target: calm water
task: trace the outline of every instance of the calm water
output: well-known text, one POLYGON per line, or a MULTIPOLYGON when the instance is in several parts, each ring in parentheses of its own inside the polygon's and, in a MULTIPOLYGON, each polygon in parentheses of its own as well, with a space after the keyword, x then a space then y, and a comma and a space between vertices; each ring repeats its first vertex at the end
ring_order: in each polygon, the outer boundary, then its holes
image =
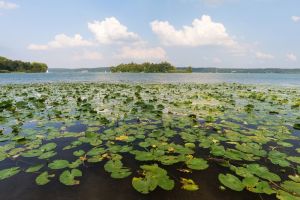
MULTIPOLYGON (((103 199, 122 200, 126 199, 139 200, 155 199, 180 200, 194 200, 198 199, 209 200, 236 200, 241 199, 245 200, 262 199, 266 200, 271 199, 275 199, 275 196, 258 195, 250 192, 235 192, 230 190, 222 191, 218 189, 220 184, 217 177, 219 173, 229 173, 213 162, 210 163, 210 168, 204 171, 193 172, 193 175, 186 175, 186 178, 192 178, 200 184, 200 189, 195 192, 189 192, 181 189, 178 183, 173 191, 165 191, 159 188, 148 195, 143 195, 132 189, 130 178, 119 180, 112 179, 108 173, 104 172, 102 163, 89 166, 85 166, 80 169, 84 172, 84 176, 80 178, 81 184, 77 186, 69 187, 63 185, 56 181, 52 181, 45 186, 38 186, 35 182, 36 174, 21 173, 17 176, 4 180, 0 182, 0 200, 54 200, 96 200, 103 199)), ((205 73, 183 74, 126 74, 84 73, 73 72, 69 73, 28 74, 0 74, 0 84, 19 83, 66 82, 79 82, 86 81, 109 82, 155 83, 212 83, 233 82, 251 84, 267 84, 285 86, 300 86, 300 74, 211 74, 205 73)), ((135 171, 139 167, 133 158, 128 157, 124 164, 135 171)), ((171 167, 164 167, 174 175, 180 176, 177 169, 182 166, 175 166, 171 167)), ((6 168, 15 164, 12 160, 8 160, 1 163, 0 168, 6 168)), ((60 148, 71 142, 67 139, 63 139, 58 143, 60 148)), ((69 158, 63 152, 59 152, 62 157, 69 158)), ((81 130, 79 127, 77 131, 81 130)))
POLYGON ((109 82, 114 82, 149 83, 215 83, 232 82, 250 84, 260 84, 288 86, 300 86, 300 74, 237 74, 205 73, 181 74, 166 74, 124 73, 120 74, 102 73, 91 73, 69 72, 60 73, 58 72, 49 73, 33 74, 0 74, 0 84, 19 83, 32 83, 55 82, 79 82, 86 81, 109 82))

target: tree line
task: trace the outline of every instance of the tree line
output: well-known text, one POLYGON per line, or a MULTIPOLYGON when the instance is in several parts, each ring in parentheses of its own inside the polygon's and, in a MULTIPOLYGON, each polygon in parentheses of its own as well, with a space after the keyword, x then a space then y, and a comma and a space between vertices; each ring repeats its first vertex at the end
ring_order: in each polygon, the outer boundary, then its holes
POLYGON ((151 63, 147 62, 140 64, 135 63, 131 62, 133 63, 124 64, 120 64, 116 66, 111 67, 111 72, 115 73, 118 72, 125 72, 142 73, 140 72, 149 73, 173 73, 180 72, 182 73, 187 72, 191 72, 191 68, 189 68, 181 70, 177 70, 176 67, 171 64, 167 62, 155 63, 151 63))
POLYGON ((11 60, 0 56, 0 73, 22 72, 29 73, 34 73, 45 72, 48 70, 48 66, 44 63, 34 62, 25 62, 17 60, 11 60))

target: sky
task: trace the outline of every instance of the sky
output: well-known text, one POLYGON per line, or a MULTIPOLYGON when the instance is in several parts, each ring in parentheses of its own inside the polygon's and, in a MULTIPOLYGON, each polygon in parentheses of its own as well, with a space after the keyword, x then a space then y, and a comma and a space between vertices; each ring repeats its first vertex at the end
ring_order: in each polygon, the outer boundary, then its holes
POLYGON ((300 0, 294 0, 62 0, 0 0, 0 55, 12 59, 43 62, 47 63, 50 68, 76 68, 107 67, 121 63, 136 62, 155 62, 168 61, 178 67, 190 66, 195 67, 226 67, 249 68, 264 68, 268 67, 281 68, 300 68, 300 0))

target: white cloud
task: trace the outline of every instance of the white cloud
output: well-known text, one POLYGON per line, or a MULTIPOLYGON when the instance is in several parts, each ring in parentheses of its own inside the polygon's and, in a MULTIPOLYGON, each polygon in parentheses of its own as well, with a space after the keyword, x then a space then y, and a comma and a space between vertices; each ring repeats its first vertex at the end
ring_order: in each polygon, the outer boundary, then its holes
POLYGON ((103 58, 103 57, 102 53, 95 51, 89 51, 85 50, 83 53, 77 54, 73 56, 74 60, 102 60, 103 58))
POLYGON ((286 56, 289 61, 297 61, 297 56, 296 55, 292 53, 288 53, 286 56))
POLYGON ((109 17, 111 18, 107 18, 102 21, 94 21, 90 23, 88 23, 88 27, 90 31, 94 34, 96 38, 99 43, 106 44, 117 43, 127 41, 134 41, 139 40, 139 36, 135 33, 133 32, 129 32, 127 27, 126 26, 121 24, 115 17, 109 17))
POLYGON ((204 15, 200 19, 196 19, 192 22, 192 26, 183 26, 181 30, 177 30, 167 21, 154 21, 151 23, 152 31, 160 38, 161 42, 165 45, 190 46, 218 45, 219 46, 235 47, 239 45, 235 42, 231 36, 227 33, 225 26, 221 23, 213 22, 210 16, 204 15))
POLYGON ((261 52, 256 52, 255 56, 256 54, 256 58, 261 59, 269 60, 274 59, 274 56, 270 54, 261 52))
POLYGON ((83 39, 81 35, 77 34, 76 34, 72 37, 70 37, 64 34, 59 34, 55 36, 54 40, 51 41, 44 45, 30 44, 28 47, 29 50, 45 50, 59 48, 73 47, 86 46, 91 46, 94 44, 91 42, 83 39))
POLYGON ((160 47, 151 48, 137 47, 130 47, 126 46, 128 47, 123 47, 120 52, 117 56, 117 58, 124 59, 137 60, 152 61, 163 60, 167 58, 166 53, 164 49, 160 47))
POLYGON ((295 22, 300 22, 300 16, 292 16, 291 19, 295 22))
POLYGON ((17 5, 17 4, 5 1, 0 1, 0 9, 7 9, 7 10, 11 9, 15 9, 20 6, 17 5))

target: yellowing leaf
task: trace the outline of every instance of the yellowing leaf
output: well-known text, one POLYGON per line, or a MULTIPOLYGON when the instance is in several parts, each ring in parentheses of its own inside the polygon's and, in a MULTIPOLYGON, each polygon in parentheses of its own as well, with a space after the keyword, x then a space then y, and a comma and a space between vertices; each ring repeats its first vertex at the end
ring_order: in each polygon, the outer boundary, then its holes
POLYGON ((120 136, 119 136, 114 139, 118 141, 123 141, 128 139, 128 136, 124 135, 120 136))
POLYGON ((198 185, 196 184, 195 183, 192 179, 189 179, 181 178, 181 183, 183 184, 181 188, 185 190, 191 191, 195 191, 199 189, 198 185))
POLYGON ((176 150, 172 147, 169 147, 168 150, 168 152, 174 152, 176 150))
POLYGON ((192 171, 188 169, 176 169, 179 171, 185 173, 192 173, 192 171))

